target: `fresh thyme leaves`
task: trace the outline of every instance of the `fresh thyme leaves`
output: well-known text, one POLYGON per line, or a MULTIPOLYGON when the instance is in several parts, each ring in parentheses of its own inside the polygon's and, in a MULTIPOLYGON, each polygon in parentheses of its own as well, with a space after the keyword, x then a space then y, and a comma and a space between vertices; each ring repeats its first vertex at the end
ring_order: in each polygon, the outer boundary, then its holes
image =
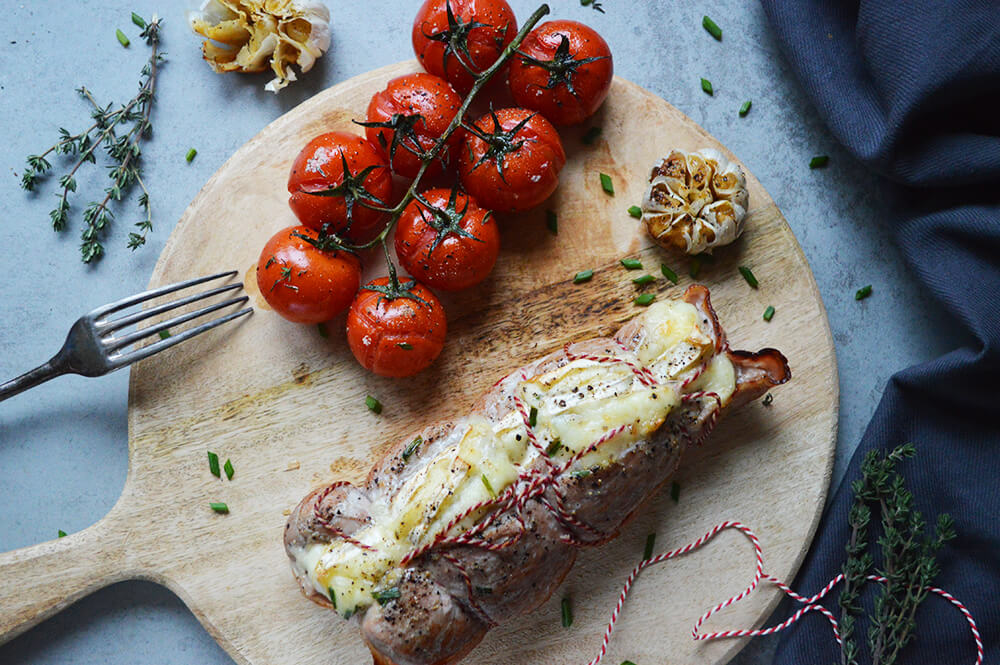
MULTIPOLYGON (((98 259, 104 254, 103 240, 116 215, 109 207, 112 200, 120 202, 136 184, 141 190, 138 205, 144 217, 134 225, 136 230, 129 233, 127 245, 133 250, 145 244, 147 233, 153 229, 148 191, 141 177, 141 144, 152 132, 150 117, 155 96, 158 68, 165 58, 159 51, 159 38, 162 21, 156 15, 148 22, 133 13, 132 22, 142 28, 141 36, 151 48, 151 54, 141 73, 138 92, 130 101, 116 109, 113 103, 101 106, 85 86, 77 90, 92 106, 92 125, 75 135, 65 128, 59 128, 59 140, 40 154, 28 156, 20 184, 23 189, 31 192, 52 167, 48 155, 72 155, 76 162, 58 181, 61 191, 56 206, 49 215, 54 231, 64 231, 69 220, 70 194, 77 191, 77 174, 85 163, 97 164, 97 150, 102 148, 112 163, 107 175, 111 182, 100 201, 91 201, 83 211, 84 228, 81 234, 81 258, 86 264, 98 259)), ((125 34, 118 31, 120 41, 125 34)))
POLYGON ((600 13, 605 13, 605 12, 601 3, 594 0, 580 0, 580 4, 585 7, 589 6, 600 13))
POLYGON ((209 507, 215 512, 221 514, 229 514, 229 509, 227 504, 222 502, 210 502, 209 507))
POLYGON ((863 610, 859 599, 870 574, 874 573, 887 579, 879 588, 869 620, 868 644, 873 665, 892 665, 897 662, 900 652, 913 637, 916 629, 915 614, 938 573, 937 554, 944 544, 955 537, 952 519, 946 514, 939 514, 933 536, 927 532, 923 515, 914 509, 913 496, 896 468, 898 463, 916 454, 913 444, 905 444, 884 455, 872 450, 865 456, 861 469, 861 478, 851 484, 854 500, 848 516, 852 534, 846 546, 847 558, 843 567, 844 583, 840 596, 841 665, 856 665, 860 650, 854 635, 863 610), (880 520, 883 534, 876 539, 881 551, 881 561, 878 567, 869 549, 869 528, 874 518, 880 520))

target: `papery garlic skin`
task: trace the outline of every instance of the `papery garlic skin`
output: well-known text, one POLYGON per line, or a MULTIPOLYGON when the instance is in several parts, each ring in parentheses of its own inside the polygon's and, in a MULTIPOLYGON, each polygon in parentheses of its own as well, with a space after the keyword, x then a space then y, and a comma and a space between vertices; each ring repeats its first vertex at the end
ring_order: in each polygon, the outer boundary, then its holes
POLYGON ((749 199, 745 177, 739 166, 729 160, 718 150, 708 148, 689 153, 676 149, 652 168, 649 181, 650 185, 642 203, 642 220, 655 242, 663 247, 679 249, 691 255, 712 251, 716 247, 732 243, 742 232, 749 199))
POLYGON ((303 73, 308 72, 330 46, 329 10, 324 4, 311 0, 205 0, 200 9, 189 14, 189 23, 194 31, 207 39, 202 46, 203 57, 216 72, 262 72, 270 67, 276 77, 265 85, 265 89, 276 93, 298 78, 290 66, 295 63, 303 73))

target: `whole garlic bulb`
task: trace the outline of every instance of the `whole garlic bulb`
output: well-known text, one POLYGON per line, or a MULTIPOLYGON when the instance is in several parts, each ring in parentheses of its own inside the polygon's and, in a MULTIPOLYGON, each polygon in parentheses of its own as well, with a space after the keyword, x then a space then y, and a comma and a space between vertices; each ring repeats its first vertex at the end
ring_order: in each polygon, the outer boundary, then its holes
POLYGON ((742 233, 749 198, 745 177, 741 169, 715 149, 704 149, 690 153, 675 149, 651 170, 650 186, 643 201, 642 219, 655 242, 663 247, 680 249, 689 254, 711 252, 713 248, 731 243, 742 233))
POLYGON ((304 74, 330 46, 329 11, 324 4, 310 0, 205 0, 200 10, 189 14, 189 22, 194 31, 207 39, 202 46, 203 57, 216 72, 261 72, 270 67, 276 77, 266 84, 265 89, 276 93, 297 78, 290 65, 296 63, 304 74))

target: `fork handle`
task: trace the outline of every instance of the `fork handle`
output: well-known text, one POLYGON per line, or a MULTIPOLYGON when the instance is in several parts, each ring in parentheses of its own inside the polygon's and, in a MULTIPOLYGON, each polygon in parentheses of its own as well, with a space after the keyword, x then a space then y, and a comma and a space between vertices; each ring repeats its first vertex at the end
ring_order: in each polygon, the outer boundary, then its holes
POLYGON ((0 401, 47 381, 55 377, 70 372, 59 354, 42 365, 5 383, 0 386, 0 401))

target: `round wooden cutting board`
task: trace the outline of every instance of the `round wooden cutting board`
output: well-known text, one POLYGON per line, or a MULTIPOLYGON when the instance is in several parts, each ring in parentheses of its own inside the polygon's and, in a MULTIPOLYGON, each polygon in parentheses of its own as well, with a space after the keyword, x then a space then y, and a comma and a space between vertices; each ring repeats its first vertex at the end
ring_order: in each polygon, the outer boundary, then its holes
MULTIPOLYGON (((671 149, 725 148, 667 102, 625 80, 616 79, 605 107, 588 124, 562 133, 569 158, 556 194, 535 212, 499 218, 503 248, 493 276, 477 288, 444 299, 449 329, 445 351, 430 370, 407 380, 387 380, 365 372, 353 359, 345 341, 342 317, 330 324, 327 339, 314 326, 294 325, 262 307, 252 271, 262 246, 273 233, 296 222, 287 204, 286 182, 292 158, 311 137, 330 130, 356 131, 371 95, 390 79, 418 68, 410 61, 371 72, 329 88, 275 121, 239 150, 205 185, 173 232, 150 281, 153 286, 236 268, 258 306, 253 315, 144 361, 132 369, 129 406, 130 468, 122 498, 107 517, 84 532, 0 556, 6 586, 0 593, 0 642, 97 588, 122 579, 143 578, 160 582, 176 592, 237 662, 258 665, 356 665, 371 661, 354 625, 304 599, 293 579, 280 541, 287 513, 309 490, 337 479, 359 480, 386 447, 424 424, 462 414, 494 381, 509 370, 574 340, 609 333, 640 311, 632 302, 638 291, 619 259, 637 256, 651 275, 665 262, 682 277, 677 287, 660 277, 653 289, 658 298, 678 297, 691 282, 688 259, 654 247, 626 209, 640 202, 650 166, 671 149), (209 449, 236 466, 231 482, 210 476, 206 456, 209 449), (380 416, 366 410, 365 395, 377 396, 385 406, 380 416), (600 138, 588 146, 580 138, 594 124, 603 128, 600 138), (546 229, 545 209, 558 214, 558 236, 546 229), (593 281, 574 286, 574 273, 593 268, 593 281), (612 176, 616 194, 602 192, 599 172, 612 176), (217 515, 208 508, 211 501, 227 502, 231 514, 217 515)), ((493 630, 465 661, 472 664, 582 664, 594 657, 623 581, 641 557, 647 533, 656 532, 657 553, 692 541, 722 520, 740 520, 757 532, 765 550, 765 570, 785 580, 793 577, 811 540, 827 492, 836 438, 838 383, 831 335, 812 273, 781 213, 752 174, 747 173, 751 209, 744 237, 701 268, 698 280, 707 285, 733 348, 778 347, 789 359, 794 379, 774 392, 773 405, 751 404, 722 422, 705 447, 690 451, 678 476, 679 502, 660 495, 611 545, 583 552, 560 590, 536 612, 493 630), (571 597, 574 621, 568 630, 560 624, 560 598, 571 597), (750 265, 761 284, 751 289, 736 268, 750 265), (777 311, 770 324, 761 319, 768 304, 777 311)), ((690 630, 701 613, 748 585, 754 570, 753 550, 740 533, 726 532, 697 552, 649 569, 638 579, 612 640, 606 662, 722 664, 743 641, 694 642, 690 630)), ((752 627, 761 623, 778 600, 776 591, 765 588, 710 620, 705 630, 752 627)), ((369 276, 385 269, 369 258, 369 276)))

